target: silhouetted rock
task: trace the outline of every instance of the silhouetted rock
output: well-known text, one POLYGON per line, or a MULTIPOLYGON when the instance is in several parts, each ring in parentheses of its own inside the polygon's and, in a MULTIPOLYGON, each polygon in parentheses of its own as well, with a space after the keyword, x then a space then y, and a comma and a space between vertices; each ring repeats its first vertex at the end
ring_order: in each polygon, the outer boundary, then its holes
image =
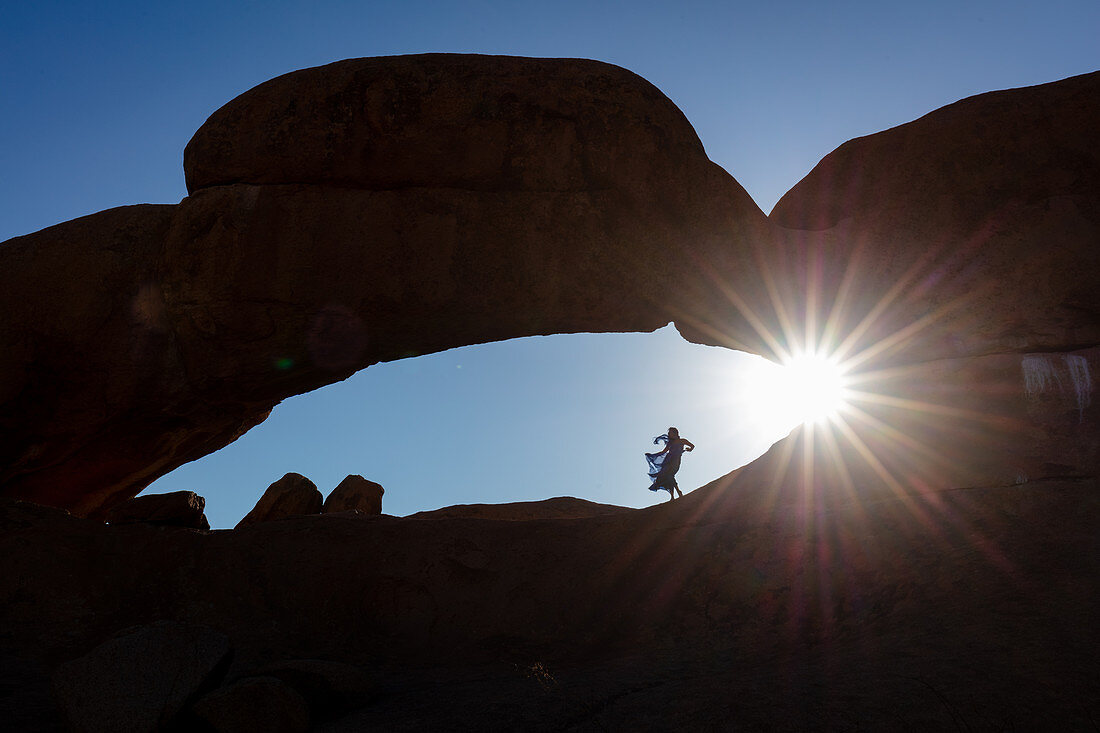
POLYGON ((378 190, 413 188, 453 188, 474 191, 587 191, 610 189, 643 193, 646 197, 705 161, 702 146, 679 109, 654 86, 625 69, 598 61, 453 54, 423 54, 346 60, 285 74, 247 91, 212 114, 185 147, 184 164, 189 194, 208 187, 244 184, 319 184, 378 190))
POLYGON ((216 686, 229 666, 230 646, 226 636, 209 628, 170 621, 160 621, 129 630, 102 644, 84 656, 61 665, 54 674, 54 687, 57 699, 72 730, 83 731, 158 731, 169 725, 183 708, 201 693, 216 686))
POLYGON ((0 245, 0 440, 3 492, 97 514, 170 466, 230 441, 285 396, 337 380, 374 361, 537 332, 653 329, 671 317, 689 338, 774 355, 799 347, 807 332, 860 368, 853 407, 830 425, 805 425, 759 460, 668 505, 618 513, 566 498, 500 507, 453 507, 413 518, 320 516, 321 496, 307 479, 289 473, 255 517, 285 516, 238 532, 167 532, 141 524, 107 525, 28 503, 0 502, 0 656, 16 674, 54 667, 59 703, 74 726, 162 725, 221 668, 225 641, 180 642, 160 624, 129 632, 64 665, 114 632, 168 616, 217 628, 232 638, 240 670, 256 671, 194 707, 226 729, 257 723, 301 728, 307 699, 320 718, 349 708, 344 729, 627 729, 639 721, 658 729, 1090 728, 1100 716, 1098 415, 1100 168, 1094 143, 1100 74, 968 99, 907 125, 842 146, 775 208, 773 229, 729 177, 714 167, 667 99, 626 71, 591 63, 432 56, 348 62, 272 80, 215 114, 188 149, 189 197, 169 214, 157 207, 106 212, 0 245), (355 671, 280 660, 308 656, 344 663, 375 682, 361 707, 355 671), (36 305, 88 271, 103 281, 77 284, 57 308, 36 305), (502 149, 493 130, 515 134, 502 149))
POLYGON ((624 507, 596 503, 572 497, 556 497, 551 499, 531 502, 517 502, 501 504, 483 504, 457 505, 434 510, 424 511, 409 515, 410 519, 472 518, 515 521, 522 521, 542 519, 574 519, 598 516, 628 513, 636 510, 624 507))
POLYGON ((345 712, 364 704, 377 687, 376 682, 359 668, 345 663, 313 659, 284 660, 264 667, 254 672, 255 676, 276 677, 295 689, 308 703, 312 717, 317 720, 336 717, 345 712))
POLYGON ((146 523, 156 525, 208 530, 210 526, 204 513, 205 499, 191 491, 178 491, 161 494, 149 494, 136 497, 116 506, 106 513, 105 520, 112 524, 146 523))
POLYGON ((260 676, 245 678, 207 695, 193 706, 192 711, 196 718, 209 726, 217 733, 303 733, 309 729, 309 713, 305 700, 290 686, 275 677, 260 676))
POLYGON ((767 219, 735 180, 710 161, 689 122, 661 91, 628 70, 595 61, 431 54, 347 61, 278 77, 230 102, 199 129, 184 156, 191 195, 176 207, 134 207, 106 212, 6 242, 0 251, 0 464, 0 492, 97 516, 173 468, 232 442, 286 397, 333 383, 370 364, 477 343, 555 333, 655 330, 673 320, 729 323, 727 283, 769 239, 767 219))
POLYGON ((385 490, 380 484, 366 479, 360 475, 349 475, 335 488, 325 500, 323 509, 324 513, 331 513, 354 510, 367 515, 378 515, 382 513, 382 498, 385 490))
POLYGON ((1095 623, 1100 563, 1095 528, 1100 516, 1096 479, 1082 478, 919 494, 876 495, 873 501, 822 474, 832 500, 808 505, 775 483, 805 477, 804 443, 777 444, 754 480, 700 489, 673 503, 616 515, 567 520, 496 521, 463 517, 428 521, 382 517, 363 532, 363 522, 316 515, 258 524, 242 532, 166 532, 145 525, 112 526, 48 511, 17 511, 0 534, 5 570, 0 576, 0 649, 13 647, 24 661, 51 664, 70 646, 92 647, 101 635, 170 609, 184 619, 214 626, 231 637, 241 672, 281 678, 309 700, 311 687, 276 670, 306 653, 365 669, 377 682, 344 729, 441 727, 449 715, 473 728, 567 729, 596 719, 614 730, 640 715, 659 728, 697 728, 722 715, 757 729, 780 717, 796 730, 851 720, 872 729, 931 720, 925 727, 952 728, 949 710, 920 680, 929 681, 972 725, 1009 716, 1019 728, 1086 728, 1096 715, 1097 637, 1095 623))
POLYGON ((236 526, 240 527, 245 525, 275 520, 299 515, 320 514, 323 507, 322 495, 312 481, 299 474, 291 472, 286 474, 268 487, 255 506, 236 526))
POLYGON ((1048 84, 981 94, 944 107, 906 124, 850 141, 828 155, 774 206, 770 219, 783 227, 816 232, 786 232, 782 245, 770 260, 788 312, 802 313, 809 297, 815 297, 822 324, 834 305, 839 306, 835 327, 840 339, 853 334, 852 353, 876 348, 875 361, 898 363, 997 353, 1070 352, 1100 344, 1100 254, 1095 245, 1100 236, 1100 151, 1094 141, 1100 118, 1100 71, 1048 84), (858 323, 869 316, 864 332, 855 334, 858 323), (806 282, 809 271, 821 282, 806 282), (845 275, 851 283, 841 296, 845 275))

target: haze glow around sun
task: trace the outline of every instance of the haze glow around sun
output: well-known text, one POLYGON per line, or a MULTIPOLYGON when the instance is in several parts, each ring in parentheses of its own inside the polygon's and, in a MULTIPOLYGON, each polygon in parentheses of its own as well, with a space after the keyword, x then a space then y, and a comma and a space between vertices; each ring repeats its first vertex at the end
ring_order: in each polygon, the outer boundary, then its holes
POLYGON ((760 425, 762 429, 785 434, 799 424, 826 423, 839 415, 845 408, 847 395, 845 373, 837 360, 816 353, 804 353, 793 356, 782 365, 761 359, 744 385, 744 397, 749 413, 747 417, 760 425))

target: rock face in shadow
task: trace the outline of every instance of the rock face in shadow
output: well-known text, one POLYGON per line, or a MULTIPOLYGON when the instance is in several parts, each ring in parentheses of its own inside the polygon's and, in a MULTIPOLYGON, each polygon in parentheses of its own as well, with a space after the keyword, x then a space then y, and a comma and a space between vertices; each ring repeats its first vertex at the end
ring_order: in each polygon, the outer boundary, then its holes
MULTIPOLYGON (((867 476, 855 486, 896 485, 910 491, 948 487, 986 486, 1068 476, 1095 476, 1100 468, 1100 433, 1090 406, 1096 391, 1100 321, 1100 156, 1093 135, 1100 122, 1100 72, 1039 86, 984 94, 941 108, 911 123, 848 142, 827 156, 777 204, 770 217, 778 226, 769 249, 760 248, 752 271, 740 273, 734 285, 739 308, 761 326, 748 342, 731 335, 726 344, 779 357, 809 347, 833 356, 851 370, 852 405, 842 430, 833 430, 832 461, 867 476)), ((715 343, 714 334, 682 325, 680 331, 693 340, 715 343)))
POLYGON ((86 514, 129 498, 153 479, 197 455, 209 453, 264 419, 266 407, 240 404, 222 409, 195 398, 188 382, 159 283, 158 259, 176 207, 147 205, 117 208, 71 221, 0 244, 0 490, 4 495, 27 498, 86 514))
POLYGON ((0 251, 0 334, 0 492, 93 515, 131 496, 167 470, 222 447, 259 422, 279 400, 341 379, 372 363, 495 340, 551 333, 654 330, 674 319, 705 325, 728 306, 719 281, 742 266, 747 242, 767 240, 768 221, 734 179, 708 160, 691 125, 661 91, 625 69, 593 61, 432 54, 347 61, 278 77, 228 103, 197 132, 184 157, 190 196, 175 207, 134 207, 106 212, 9 241, 0 251))
POLYGON ((789 729, 924 727, 1000 727, 1006 719, 1021 727, 1085 728, 1097 711, 1097 539, 1100 493, 1093 479, 835 501, 806 509, 792 493, 762 504, 769 482, 707 487, 647 510, 579 519, 530 520, 357 518, 323 514, 206 533, 134 525, 114 527, 31 506, 4 506, 0 550, 10 561, 0 580, 0 624, 6 653, 47 666, 81 656, 117 629, 163 616, 219 629, 231 638, 235 659, 229 678, 278 677, 305 696, 313 684, 277 671, 306 656, 355 667, 378 682, 349 712, 345 702, 317 703, 310 716, 340 715, 346 729, 426 728, 562 730, 583 720, 593 728, 623 729, 644 718, 656 727, 714 728, 731 721, 755 730, 780 721, 789 729))
POLYGON ((977 95, 935 111, 913 122, 845 143, 827 156, 775 206, 770 220, 786 229, 814 231, 785 232, 775 273, 789 308, 798 318, 812 301, 822 321, 837 308, 837 340, 851 334, 866 317, 871 323, 851 344, 852 354, 875 348, 895 363, 996 353, 1070 352, 1100 344, 1100 250, 1094 245, 1100 236, 1100 154, 1093 135, 1100 118, 1100 71, 1049 84, 977 95))
MULTIPOLYGON (((670 316, 690 338, 776 355, 819 343, 853 367, 851 408, 828 426, 804 426, 759 460, 675 501, 645 510, 613 512, 565 498, 541 506, 457 507, 408 519, 316 513, 207 533, 144 524, 109 525, 23 502, 0 503, 0 670, 81 669, 125 629, 167 618, 224 632, 235 652, 231 683, 211 695, 290 711, 283 721, 334 717, 330 729, 633 729, 642 721, 657 729, 1087 729, 1100 718, 1098 410, 1096 276, 1098 230, 1097 75, 974 98, 839 149, 777 206, 771 232, 736 186, 695 150, 689 126, 666 148, 692 160, 623 162, 627 177, 605 176, 569 125, 514 98, 514 77, 545 63, 547 89, 559 63, 434 57, 392 61, 399 87, 371 81, 380 61, 361 61, 275 80, 215 117, 189 150, 191 196, 177 207, 108 211, 0 246, 0 280, 22 288, 21 320, 2 323, 4 365, 5 491, 93 513, 127 493, 127 484, 236 434, 283 396, 341 377, 372 361, 511 335, 578 329, 651 328, 670 316), (110 287, 81 282, 68 297, 88 300, 74 322, 136 344, 134 361, 89 409, 87 396, 116 362, 100 353, 54 397, 55 379, 97 346, 69 327, 62 307, 35 320, 34 292, 3 264, 43 267, 56 287, 79 275, 61 255, 71 232, 85 237, 76 250, 110 287), (454 114, 493 128, 500 110, 544 123, 546 142, 592 164, 579 189, 568 161, 539 159, 535 145, 460 147, 454 114), (467 179, 443 164, 447 185, 432 188, 412 176, 432 134, 459 150, 467 179), (467 108, 431 85, 449 61, 486 76, 471 85, 488 106, 467 108), (296 150, 279 136, 326 127, 334 134, 296 150), (408 129, 419 150, 402 159, 395 129, 408 129), (650 170, 681 171, 685 179, 626 181, 650 170), (378 161, 391 161, 395 182, 367 174, 378 161), (373 102, 357 111, 340 97, 342 88, 373 102), (148 322, 167 346, 143 351, 148 322), (299 94, 313 98, 317 111, 288 105, 299 94), (373 143, 349 142, 342 119, 373 143), (260 141, 234 131, 252 125, 265 132, 260 141), (129 431, 144 431, 137 443, 114 447, 129 431), (72 430, 60 416, 79 404, 72 430)), ((660 128, 675 116, 636 76, 596 64, 575 109, 596 93, 608 117, 647 127, 646 117, 615 111, 617 100, 646 99, 660 128)), ((19 692, 44 700, 40 675, 29 674, 19 692)), ((644 148, 652 129, 623 136, 644 148)))
POLYGON ((174 723, 177 715, 202 693, 217 686, 228 668, 230 657, 229 639, 213 629, 172 621, 158 621, 120 634, 98 646, 86 655, 61 665, 54 674, 54 689, 72 731, 159 731, 174 723))

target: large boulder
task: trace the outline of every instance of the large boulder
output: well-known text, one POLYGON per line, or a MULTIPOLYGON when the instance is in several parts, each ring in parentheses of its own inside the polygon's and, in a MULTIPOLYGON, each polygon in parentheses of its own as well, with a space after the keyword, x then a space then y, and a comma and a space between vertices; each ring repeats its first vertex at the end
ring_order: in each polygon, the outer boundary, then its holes
POLYGON ((329 660, 309 659, 293 659, 272 663, 254 672, 254 676, 261 676, 279 679, 294 689, 308 703, 311 719, 318 720, 333 718, 364 704, 378 688, 378 681, 358 667, 344 663, 329 660))
POLYGON ((304 733, 309 730, 310 716, 306 701, 289 685, 274 677, 261 676, 245 678, 207 695, 196 703, 193 708, 194 717, 217 733, 304 733))
POLYGON ((144 523, 163 526, 171 526, 204 530, 209 530, 210 526, 204 512, 206 499, 190 491, 178 491, 162 494, 150 494, 136 497, 112 508, 106 515, 106 521, 112 524, 144 523))
MULTIPOLYGON (((778 225, 772 246, 732 283, 740 308, 753 314, 759 333, 745 343, 729 337, 727 344, 780 358, 803 349, 821 350, 852 371, 853 406, 842 429, 826 434, 837 446, 821 455, 815 465, 842 464, 854 480, 837 473, 822 485, 828 490, 854 485, 867 494, 892 485, 891 491, 1009 484, 1045 478, 1095 475, 1100 466, 1100 434, 1093 402, 1100 335, 1100 159, 1094 132, 1100 125, 1100 72, 1039 86, 984 94, 954 103, 907 124, 846 143, 825 158, 777 204, 769 218, 778 225)), ((677 323, 690 339, 714 343, 714 333, 677 323)), ((736 335, 736 323, 722 332, 736 335)))
POLYGON ((271 484, 258 501, 254 508, 238 522, 237 527, 295 516, 321 513, 323 506, 322 495, 313 482, 300 474, 290 472, 271 484))
POLYGON ((1067 352, 1100 344, 1100 247, 1100 154, 1094 135, 1100 120, 1100 71, 1049 84, 978 95, 950 105, 896 128, 850 141, 828 155, 775 205, 770 220, 788 230, 771 261, 789 310, 799 315, 809 306, 819 311, 819 333, 834 308, 836 341, 852 336, 849 356, 871 350, 895 363, 998 353, 1067 352))
POLYGON ((344 511, 357 511, 364 514, 373 515, 379 515, 382 511, 382 498, 385 490, 380 484, 366 479, 360 475, 349 475, 331 492, 324 502, 323 510, 326 514, 344 511))
POLYGON ((273 78, 212 115, 187 147, 185 170, 191 195, 177 206, 113 210, 0 244, 0 493, 95 515, 137 493, 159 475, 227 444, 263 419, 279 400, 344 378, 372 363, 489 341, 550 333, 654 330, 674 319, 698 325, 730 322, 726 283, 770 237, 767 219, 734 179, 708 160, 696 134, 680 111, 654 86, 624 69, 595 61, 434 54, 346 61, 273 78))
POLYGON ((231 652, 228 637, 206 627, 169 621, 160 621, 127 631, 97 647, 86 655, 61 665, 53 675, 56 696, 72 731, 158 731, 173 723, 177 715, 192 701, 218 684, 228 668, 231 652))

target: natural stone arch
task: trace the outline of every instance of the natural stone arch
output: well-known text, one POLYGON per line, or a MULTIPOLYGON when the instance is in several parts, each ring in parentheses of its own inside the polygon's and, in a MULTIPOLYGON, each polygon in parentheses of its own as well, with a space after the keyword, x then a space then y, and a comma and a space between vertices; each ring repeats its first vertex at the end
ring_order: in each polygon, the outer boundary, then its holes
POLYGON ((653 86, 624 69, 593 61, 430 55, 348 61, 286 75, 259 86, 215 113, 189 144, 185 156, 190 195, 176 207, 130 207, 108 211, 10 241, 0 248, 0 285, 8 314, 0 427, 6 436, 1 480, 5 493, 92 514, 137 493, 155 477, 234 440, 284 398, 339 380, 372 363, 486 341, 553 333, 653 330, 673 319, 697 325, 730 317, 723 284, 769 236, 767 220, 739 185, 708 159, 684 115, 653 86))
MULTIPOLYGON (((226 444, 260 421, 280 399, 331 383, 375 362, 503 338, 582 331, 652 330, 672 320, 688 339, 776 356, 830 326, 847 335, 877 376, 887 400, 867 408, 878 426, 861 440, 878 463, 855 454, 838 481, 869 491, 988 485, 1053 475, 1094 475, 1100 454, 1094 413, 1080 396, 1095 391, 1097 339, 1097 185, 1100 162, 1095 151, 1100 74, 967 99, 900 127, 843 145, 782 199, 769 222, 734 179, 708 160, 689 122, 659 90, 624 69, 592 61, 430 55, 348 61, 289 74, 261 85, 214 114, 188 146, 185 157, 190 196, 177 206, 125 207, 76 220, 0 245, 0 491, 92 515, 140 490, 158 475, 226 444), (1020 363, 1032 352, 1052 353, 1073 367, 1073 393, 1029 396, 1020 363)), ((740 476, 784 483, 766 462, 740 476)), ((783 485, 800 497, 816 493, 793 483, 783 485)))

